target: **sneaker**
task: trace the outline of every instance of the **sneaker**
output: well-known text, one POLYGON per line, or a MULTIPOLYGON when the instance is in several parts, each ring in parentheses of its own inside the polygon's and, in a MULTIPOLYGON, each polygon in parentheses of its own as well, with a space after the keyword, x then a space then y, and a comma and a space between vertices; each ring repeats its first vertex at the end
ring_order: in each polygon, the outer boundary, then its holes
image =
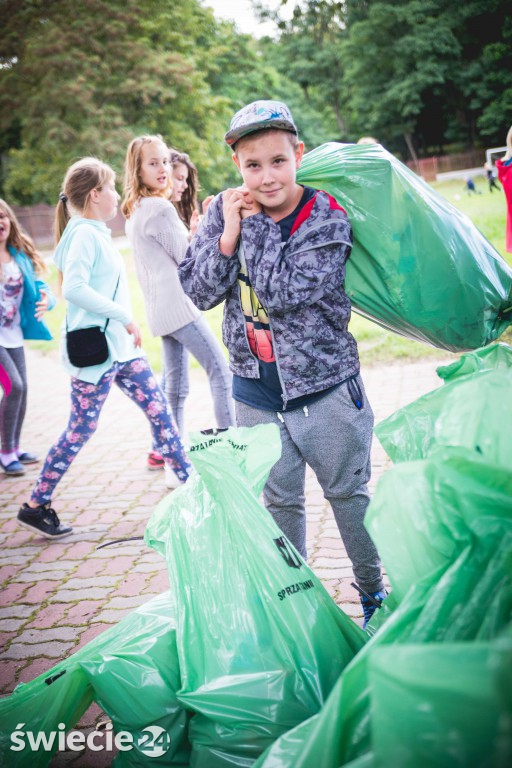
POLYGON ((148 455, 147 462, 147 466, 149 470, 159 470, 164 468, 165 463, 163 458, 160 454, 155 451, 151 451, 148 455))
POLYGON ((165 464, 164 466, 165 478, 165 484, 168 489, 173 490, 182 485, 182 481, 178 477, 169 465, 165 464))
POLYGON ((17 516, 18 523, 23 527, 35 532, 49 539, 59 539, 71 534, 72 528, 61 524, 55 511, 50 507, 49 503, 40 505, 36 508, 31 508, 28 504, 24 503, 20 509, 17 516))
POLYGON ((0 460, 0 466, 4 473, 8 475, 12 475, 14 476, 21 475, 25 475, 25 469, 19 461, 15 460, 6 465, 4 465, 0 460))
POLYGON ((362 605, 364 618, 363 629, 365 629, 368 623, 387 595, 389 593, 384 589, 376 592, 369 593, 369 596, 364 595, 360 595, 360 600, 362 605), (368 598, 372 598, 375 602, 373 602, 368 598))
POLYGON ((18 461, 22 464, 31 464, 36 463, 40 460, 36 455, 29 452, 22 452, 18 457, 18 461))

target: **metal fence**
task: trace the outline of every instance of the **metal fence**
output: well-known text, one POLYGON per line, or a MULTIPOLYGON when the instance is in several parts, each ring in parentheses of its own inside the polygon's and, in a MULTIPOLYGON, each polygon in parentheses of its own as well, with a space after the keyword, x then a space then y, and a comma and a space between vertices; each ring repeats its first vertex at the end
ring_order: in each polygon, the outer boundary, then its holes
POLYGON ((467 152, 441 156, 434 156, 426 158, 422 158, 415 162, 411 160, 407 162, 407 166, 421 176, 427 181, 435 181, 438 174, 454 171, 483 167, 486 160, 485 150, 472 150, 467 152))

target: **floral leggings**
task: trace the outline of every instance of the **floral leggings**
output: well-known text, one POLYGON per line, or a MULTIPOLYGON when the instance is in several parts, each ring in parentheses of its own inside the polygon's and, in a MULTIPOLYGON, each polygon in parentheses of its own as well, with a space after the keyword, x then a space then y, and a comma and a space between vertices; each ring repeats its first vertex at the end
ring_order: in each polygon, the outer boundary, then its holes
POLYGON ((68 469, 74 459, 96 430, 100 412, 114 382, 135 403, 143 410, 150 423, 154 448, 161 454, 180 480, 185 481, 190 473, 190 465, 163 392, 158 384, 146 358, 142 357, 123 363, 116 363, 105 373, 96 385, 71 377, 71 413, 67 428, 49 451, 45 462, 31 496, 31 501, 39 505, 50 501, 55 487, 68 469))

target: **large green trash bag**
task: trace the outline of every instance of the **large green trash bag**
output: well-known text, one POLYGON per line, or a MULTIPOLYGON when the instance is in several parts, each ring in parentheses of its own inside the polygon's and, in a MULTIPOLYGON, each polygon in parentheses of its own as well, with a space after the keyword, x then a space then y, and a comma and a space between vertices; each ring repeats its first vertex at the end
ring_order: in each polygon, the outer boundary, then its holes
POLYGON ((463 376, 469 375, 479 371, 502 369, 508 369, 512 368, 512 348, 504 342, 490 344, 487 346, 462 355, 456 360, 449 364, 439 366, 436 370, 438 376, 446 382, 452 381, 463 376))
POLYGON ((136 768, 146 766, 189 766, 190 748, 188 741, 188 724, 190 715, 177 700, 176 694, 181 685, 176 642, 175 618, 176 608, 173 593, 166 592, 143 605, 124 620, 124 628, 120 625, 114 635, 95 650, 91 649, 86 658, 81 660, 81 666, 92 686, 94 699, 111 718, 115 733, 127 732, 132 735, 133 748, 128 751, 118 751, 113 763, 116 768, 136 768), (154 732, 157 738, 152 749, 149 741, 151 729, 163 729, 165 734, 154 732))
POLYGON ((146 528, 146 541, 165 555, 177 603, 177 643, 182 683, 177 699, 196 713, 190 722, 189 736, 192 747, 191 765, 195 768, 248 767, 280 735, 320 710, 343 668, 365 644, 366 634, 336 606, 322 585, 281 532, 258 498, 270 469, 280 454, 279 432, 275 425, 261 425, 251 428, 230 429, 214 437, 192 436, 190 457, 197 472, 177 491, 159 504, 146 528))
POLYGON ((427 457, 436 444, 463 446, 486 457, 489 462, 501 461, 509 466, 512 449, 512 350, 508 345, 499 344, 483 350, 479 350, 448 366, 438 368, 438 373, 447 381, 444 385, 430 392, 394 413, 375 427, 375 434, 390 457, 395 462, 416 460, 427 457))
POLYGON ((436 644, 403 646, 400 650, 399 663, 396 649, 391 646, 377 648, 369 660, 369 673, 372 683, 372 739, 376 765, 397 768, 452 768, 460 766, 499 768, 512 765, 511 721, 512 717, 512 636, 489 643, 451 643, 445 646, 436 644))
POLYGON ((352 225, 354 242, 352 255, 347 264, 346 289, 355 310, 386 328, 408 337, 451 351, 464 351, 481 347, 498 338, 512 321, 512 270, 501 256, 476 228, 471 221, 380 145, 348 145, 328 142, 305 155, 297 177, 301 183, 325 190, 334 196, 346 210, 352 225))
POLYGON ((376 543, 390 580, 392 591, 384 603, 385 621, 340 677, 321 713, 281 737, 256 764, 254 768, 331 768, 364 766, 419 768, 425 765, 423 748, 415 750, 413 735, 421 713, 424 730, 415 734, 425 743, 437 744, 445 762, 431 764, 464 767, 509 765, 500 761, 504 754, 512 755, 512 721, 509 703, 496 688, 500 675, 492 665, 506 663, 496 650, 512 630, 512 473, 504 468, 494 467, 460 449, 440 449, 428 460, 399 464, 381 478, 367 514, 367 527, 376 543), (410 647, 430 651, 429 662, 416 671, 422 682, 405 690, 396 684, 395 712, 401 713, 393 732, 403 729, 405 748, 398 736, 394 746, 382 738, 382 728, 375 732, 378 703, 382 694, 382 668, 374 675, 373 657, 385 647, 393 661, 386 674, 400 676, 402 652, 406 661, 410 647), (441 711, 458 701, 461 691, 479 701, 484 697, 491 710, 500 714, 499 723, 484 717, 476 730, 472 721, 454 714, 445 724, 427 716, 429 711, 441 711), (475 660, 473 649, 480 644, 487 644, 489 664, 482 663, 468 685, 464 684, 468 664, 475 660), (486 747, 489 762, 475 763, 465 747, 478 739, 480 754, 486 747), (442 661, 456 643, 469 653, 451 654, 454 666, 448 676, 442 661), (407 695, 416 701, 414 712, 400 706, 407 695), (436 649, 440 654, 439 667, 435 667, 436 649))
POLYGON ((0 765, 12 768, 35 768, 47 766, 59 747, 57 738, 51 733, 58 733, 59 723, 65 724, 67 730, 73 728, 93 701, 97 701, 112 719, 115 734, 122 730, 133 734, 133 750, 118 753, 114 761, 115 766, 142 766, 155 765, 184 767, 189 765, 189 748, 187 740, 187 726, 189 715, 177 701, 176 691, 180 683, 176 649, 175 608, 171 593, 164 593, 135 610, 116 625, 101 634, 70 657, 30 682, 18 686, 13 694, 0 701, 0 765), (163 756, 154 758, 140 748, 148 743, 148 732, 141 734, 142 729, 154 726, 163 728, 168 736, 169 747, 163 756), (24 751, 12 751, 11 733, 19 729, 19 723, 35 735, 43 733, 45 741, 40 741, 38 749, 33 750, 26 736, 24 751))

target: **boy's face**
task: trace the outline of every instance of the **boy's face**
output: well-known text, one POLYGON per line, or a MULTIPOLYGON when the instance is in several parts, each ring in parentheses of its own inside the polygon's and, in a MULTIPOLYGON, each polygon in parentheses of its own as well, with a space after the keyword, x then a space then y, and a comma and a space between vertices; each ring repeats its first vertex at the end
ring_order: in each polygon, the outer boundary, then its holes
POLYGON ((248 136, 239 141, 233 158, 242 175, 244 183, 254 200, 259 203, 270 216, 277 220, 292 212, 298 203, 302 194, 302 188, 296 182, 296 171, 300 164, 304 150, 304 145, 301 141, 295 150, 286 131, 270 129, 252 138, 248 136))

